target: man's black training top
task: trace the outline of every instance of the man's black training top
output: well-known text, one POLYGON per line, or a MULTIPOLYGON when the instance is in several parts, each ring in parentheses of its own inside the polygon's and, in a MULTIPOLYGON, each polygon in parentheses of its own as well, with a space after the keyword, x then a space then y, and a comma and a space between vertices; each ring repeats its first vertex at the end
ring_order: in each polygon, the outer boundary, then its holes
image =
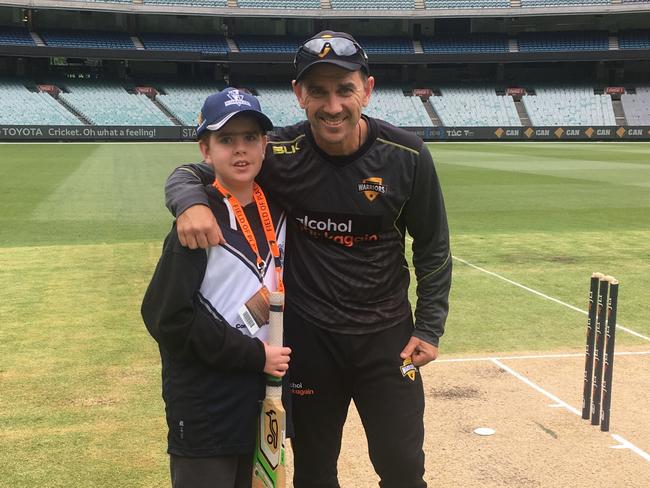
MULTIPOLYGON (((382 121, 364 116, 369 128, 367 142, 353 155, 338 157, 327 155, 316 145, 308 121, 277 130, 270 140, 259 181, 265 190, 287 211, 289 218, 285 272, 287 303, 305 319, 324 329, 347 334, 364 334, 388 328, 400 323, 411 312, 408 296, 410 273, 404 253, 407 232, 412 238, 413 262, 418 283, 414 335, 436 346, 444 331, 452 270, 448 227, 443 197, 430 153, 419 137, 382 121)), ((208 204, 202 184, 214 180, 212 169, 207 164, 191 164, 176 169, 168 179, 166 187, 167 206, 177 216, 193 204, 208 204)))

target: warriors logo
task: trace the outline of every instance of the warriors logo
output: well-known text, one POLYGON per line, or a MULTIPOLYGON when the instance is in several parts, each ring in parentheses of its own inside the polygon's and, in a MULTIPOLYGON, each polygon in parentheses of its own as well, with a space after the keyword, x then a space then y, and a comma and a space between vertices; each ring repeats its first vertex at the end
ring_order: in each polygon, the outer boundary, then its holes
POLYGON ((370 201, 374 201, 376 197, 380 194, 385 194, 387 190, 386 186, 382 184, 383 179, 379 177, 370 177, 363 180, 358 185, 358 191, 363 192, 365 197, 370 201))
POLYGON ((403 377, 408 377, 411 381, 415 381, 417 370, 416 366, 413 365, 410 358, 405 358, 400 369, 403 377))

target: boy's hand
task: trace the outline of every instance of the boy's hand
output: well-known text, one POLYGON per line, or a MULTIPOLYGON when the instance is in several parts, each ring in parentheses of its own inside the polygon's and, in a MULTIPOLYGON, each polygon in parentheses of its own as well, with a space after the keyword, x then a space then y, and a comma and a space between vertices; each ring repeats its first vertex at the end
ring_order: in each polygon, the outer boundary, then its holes
POLYGON ((275 346, 271 346, 265 342, 263 342, 266 356, 264 371, 267 374, 279 378, 284 376, 289 367, 289 363, 291 350, 290 348, 281 346, 279 347, 275 346))
POLYGON ((210 208, 204 205, 197 204, 188 208, 178 216, 176 223, 178 236, 182 245, 194 249, 201 248, 205 249, 226 242, 213 214, 210 208))

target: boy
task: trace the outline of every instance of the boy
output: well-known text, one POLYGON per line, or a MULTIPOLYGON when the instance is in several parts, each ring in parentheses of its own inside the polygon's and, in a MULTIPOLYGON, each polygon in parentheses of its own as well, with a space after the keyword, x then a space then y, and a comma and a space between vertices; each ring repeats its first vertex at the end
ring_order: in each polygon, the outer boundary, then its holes
POLYGON ((237 488, 250 486, 259 402, 264 396, 263 372, 281 378, 288 369, 290 348, 272 347, 265 343, 267 328, 261 326, 268 321, 268 291, 283 290, 281 275, 286 218, 274 202, 267 202, 263 192, 253 180, 261 168, 267 141, 266 132, 274 127, 269 118, 263 114, 256 97, 233 88, 228 88, 207 98, 200 113, 197 136, 204 161, 215 169, 215 182, 207 189, 210 208, 224 231, 225 243, 207 250, 190 250, 180 244, 174 224, 165 240, 162 254, 144 298, 141 312, 147 328, 159 345, 162 363, 162 387, 168 427, 168 450, 173 488, 237 488))

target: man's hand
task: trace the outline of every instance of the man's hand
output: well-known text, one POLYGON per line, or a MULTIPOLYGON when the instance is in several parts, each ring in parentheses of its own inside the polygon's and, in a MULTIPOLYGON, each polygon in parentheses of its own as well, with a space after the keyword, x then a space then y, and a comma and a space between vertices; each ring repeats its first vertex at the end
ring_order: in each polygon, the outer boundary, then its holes
POLYGON ((438 354, 438 347, 432 344, 426 342, 416 337, 412 336, 400 355, 403 360, 411 356, 412 363, 417 367, 423 366, 437 358, 438 354))
POLYGON ((201 248, 205 249, 226 242, 213 214, 210 208, 200 204, 189 207, 177 217, 176 223, 178 236, 182 245, 194 249, 201 248))

